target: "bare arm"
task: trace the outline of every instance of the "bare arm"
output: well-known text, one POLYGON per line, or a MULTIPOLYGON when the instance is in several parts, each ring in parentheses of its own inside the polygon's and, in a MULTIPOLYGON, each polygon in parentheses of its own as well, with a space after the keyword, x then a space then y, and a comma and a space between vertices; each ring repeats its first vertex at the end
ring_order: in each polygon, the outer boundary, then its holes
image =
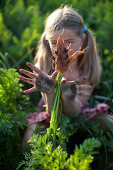
POLYGON ((42 96, 46 105, 46 109, 48 114, 51 115, 51 112, 54 100, 54 92, 49 94, 48 93, 44 94, 46 93, 42 93, 42 96))
MULTIPOLYGON (((43 97, 45 100, 46 105, 47 103, 47 110, 50 115, 52 107, 52 106, 54 98, 54 89, 56 84, 56 80, 57 72, 55 72, 50 76, 36 67, 30 63, 27 63, 27 66, 31 68, 35 73, 32 73, 26 70, 22 69, 20 69, 20 72, 26 75, 31 78, 22 77, 24 76, 19 76, 20 79, 28 83, 33 85, 34 86, 30 89, 24 91, 25 93, 29 93, 33 92, 38 91, 42 92, 44 94, 43 97)), ((87 90, 91 90, 91 86, 85 85, 77 85, 87 79, 83 77, 84 78, 76 79, 78 80, 68 82, 62 81, 61 86, 63 103, 64 113, 74 116, 77 116, 80 112, 82 107, 81 104, 83 104, 88 100, 90 93, 89 91, 87 94, 87 90), (78 99, 78 96, 82 96, 80 97, 78 99), (82 91, 83 89, 83 93, 82 91), (79 100, 80 98, 80 102, 79 100)))
POLYGON ((93 120, 92 121, 96 122, 94 123, 99 123, 99 127, 105 132, 111 132, 113 135, 113 115, 109 114, 105 114, 101 115, 97 115, 91 119, 93 120))

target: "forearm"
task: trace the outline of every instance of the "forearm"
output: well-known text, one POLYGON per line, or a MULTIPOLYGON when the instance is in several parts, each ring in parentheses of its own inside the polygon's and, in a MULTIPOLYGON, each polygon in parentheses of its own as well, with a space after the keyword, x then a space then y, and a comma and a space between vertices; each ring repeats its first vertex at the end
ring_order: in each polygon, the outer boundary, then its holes
POLYGON ((72 100, 66 99, 61 100, 63 101, 63 110, 64 114, 74 117, 76 117, 80 114, 82 107, 82 106, 79 100, 77 99, 72 100))
POLYGON ((28 145, 29 143, 28 142, 30 138, 33 134, 34 129, 35 131, 36 125, 37 124, 32 124, 29 126, 30 127, 26 129, 23 139, 22 144, 22 148, 25 149, 28 145))
POLYGON ((112 130, 112 134, 113 132, 113 116, 109 114, 106 114, 102 116, 97 116, 92 119, 93 121, 99 123, 99 127, 104 131, 107 132, 105 131, 110 131, 111 128, 112 130))
POLYGON ((45 97, 46 97, 47 111, 50 116, 51 114, 51 112, 54 100, 54 93, 49 93, 51 94, 46 94, 45 97))

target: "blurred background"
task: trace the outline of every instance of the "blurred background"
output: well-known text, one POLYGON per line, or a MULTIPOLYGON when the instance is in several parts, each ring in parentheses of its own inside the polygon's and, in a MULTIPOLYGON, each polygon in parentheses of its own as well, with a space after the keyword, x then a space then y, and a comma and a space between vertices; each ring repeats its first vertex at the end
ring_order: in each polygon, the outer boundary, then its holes
POLYGON ((2 154, 0 154, 1 164, 2 169, 6 168, 4 165, 4 161, 11 169, 15 169, 17 165, 19 160, 22 159, 20 155, 22 155, 23 151, 20 151, 20 145, 23 133, 26 126, 26 115, 27 115, 36 109, 37 103, 40 98, 40 93, 34 93, 27 95, 23 95, 22 91, 29 88, 29 85, 18 80, 18 73, 20 68, 28 69, 26 66, 26 62, 31 62, 32 64, 36 51, 36 47, 44 28, 44 21, 49 14, 62 5, 70 5, 80 13, 84 20, 84 25, 92 31, 96 38, 97 44, 98 52, 100 56, 103 69, 103 73, 100 82, 96 87, 90 102, 91 106, 93 106, 98 103, 104 102, 110 105, 110 113, 113 113, 113 1, 111 0, 59 0, 46 0, 0 0, 0 119, 1 121, 0 126, 0 130, 1 136, 0 141, 2 148, 2 154), (17 153, 13 153, 16 147, 17 153))

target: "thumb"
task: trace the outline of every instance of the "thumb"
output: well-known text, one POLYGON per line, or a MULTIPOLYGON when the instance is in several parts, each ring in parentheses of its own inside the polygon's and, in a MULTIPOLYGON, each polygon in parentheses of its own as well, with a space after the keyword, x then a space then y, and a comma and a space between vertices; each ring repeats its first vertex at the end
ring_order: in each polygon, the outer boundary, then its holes
POLYGON ((56 71, 54 71, 51 76, 54 80, 56 79, 58 72, 56 71))

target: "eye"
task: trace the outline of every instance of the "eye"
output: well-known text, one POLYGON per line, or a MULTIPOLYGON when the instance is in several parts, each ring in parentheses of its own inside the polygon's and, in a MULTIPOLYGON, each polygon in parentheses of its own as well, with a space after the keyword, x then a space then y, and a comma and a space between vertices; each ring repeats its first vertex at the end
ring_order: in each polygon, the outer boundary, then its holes
POLYGON ((69 45, 73 43, 72 42, 68 42, 65 44, 69 45))
POLYGON ((56 43, 51 43, 52 45, 56 45, 56 43))
POLYGON ((66 41, 65 43, 68 45, 72 44, 74 41, 66 41))
POLYGON ((53 45, 56 45, 58 43, 55 41, 51 41, 52 46, 53 45))

